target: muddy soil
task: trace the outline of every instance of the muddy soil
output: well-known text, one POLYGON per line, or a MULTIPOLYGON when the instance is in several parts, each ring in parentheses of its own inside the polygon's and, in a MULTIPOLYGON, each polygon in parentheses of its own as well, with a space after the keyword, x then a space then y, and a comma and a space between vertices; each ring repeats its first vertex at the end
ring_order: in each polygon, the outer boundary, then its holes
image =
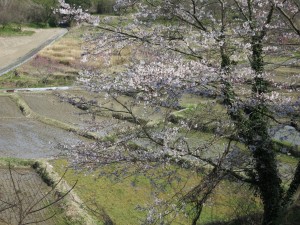
POLYGON ((0 107, 0 157, 32 158, 43 158, 55 156, 60 152, 57 147, 58 144, 74 144, 81 140, 80 137, 72 133, 47 125, 41 123, 24 117, 19 109, 11 99, 7 97, 0 97, 0 104, 4 107, 0 107))
POLYGON ((82 110, 68 103, 61 101, 58 97, 53 94, 49 93, 24 93, 20 95, 23 96, 22 97, 33 111, 41 115, 61 121, 78 127, 82 129, 87 129, 96 132, 102 136, 108 135, 109 133, 114 131, 117 129, 126 129, 133 125, 126 121, 118 120, 111 117, 100 116, 98 115, 94 117, 88 111, 82 110))
MULTIPOLYGON (((33 111, 41 115, 65 122, 82 128, 86 127, 87 122, 91 120, 92 116, 86 112, 75 107, 70 104, 65 102, 61 102, 58 97, 48 93, 41 93, 37 94, 33 93, 31 94, 21 94, 22 97, 33 111)), ((101 122, 105 120, 105 118, 101 118, 97 117, 97 122, 101 122)))
MULTIPOLYGON (((0 97, 0 115, 1 121, 4 119, 11 118, 24 118, 24 117, 20 110, 17 108, 15 103, 8 97, 0 97)), ((0 123, 1 124, 3 122, 0 123)))
MULTIPOLYGON (((32 209, 35 210, 42 207, 46 205, 57 197, 53 195, 54 193, 51 194, 46 198, 41 201, 39 201, 50 189, 33 170, 29 169, 13 169, 12 174, 13 180, 16 186, 16 189, 14 189, 12 179, 10 175, 9 170, 5 168, 0 168, 0 224, 18 224, 20 217, 20 211, 18 207, 22 205, 23 212, 27 210, 31 207, 37 202, 40 202, 32 209), (8 208, 9 204, 13 205, 15 204, 18 206, 4 210, 2 209, 8 208), (21 204, 18 200, 17 194, 21 198, 21 204)), ((58 206, 54 206, 44 210, 40 211, 31 214, 25 217, 22 224, 24 224, 35 221, 39 221, 44 220, 56 212, 58 213, 55 217, 43 222, 33 224, 43 225, 66 224, 62 216, 59 212, 58 206)), ((26 213, 22 213, 23 216, 26 213)))
MULTIPOLYGON (((133 106, 132 102, 134 101, 131 97, 125 96, 119 96, 117 99, 123 104, 124 104, 128 107, 133 111, 134 115, 139 115, 137 116, 141 119, 150 120, 160 120, 164 119, 164 116, 166 112, 166 110, 170 110, 163 107, 157 107, 155 108, 143 105, 142 103, 138 105, 134 104, 133 106)), ((126 111, 126 110, 122 105, 118 103, 114 100, 109 98, 106 98, 104 93, 90 93, 84 90, 67 90, 65 93, 69 94, 71 96, 76 96, 83 97, 88 100, 96 100, 98 104, 99 105, 112 109, 116 111, 126 111)), ((111 117, 112 116, 112 112, 107 111, 106 114, 111 117)), ((128 114, 124 113, 123 112, 124 116, 128 116, 128 114)))
POLYGON ((49 158, 57 155, 61 152, 57 147, 58 144, 74 144, 80 141, 80 137, 70 132, 66 131, 28 119, 1 119, 0 130, 0 157, 12 157, 28 159, 45 158, 49 158))

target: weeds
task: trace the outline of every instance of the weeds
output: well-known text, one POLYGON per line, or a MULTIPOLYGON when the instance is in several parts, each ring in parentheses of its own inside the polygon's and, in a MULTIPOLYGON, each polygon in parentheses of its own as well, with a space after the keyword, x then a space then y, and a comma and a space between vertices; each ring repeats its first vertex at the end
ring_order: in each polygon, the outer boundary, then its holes
POLYGON ((7 26, 3 28, 0 28, 0 36, 4 37, 21 36, 30 36, 34 34, 36 32, 28 30, 24 30, 17 28, 16 28, 12 26, 7 26))
POLYGON ((36 174, 39 174, 41 178, 48 186, 53 187, 53 186, 55 183, 51 177, 50 177, 48 172, 47 172, 45 168, 42 167, 40 163, 36 161, 31 167, 38 173, 36 174))

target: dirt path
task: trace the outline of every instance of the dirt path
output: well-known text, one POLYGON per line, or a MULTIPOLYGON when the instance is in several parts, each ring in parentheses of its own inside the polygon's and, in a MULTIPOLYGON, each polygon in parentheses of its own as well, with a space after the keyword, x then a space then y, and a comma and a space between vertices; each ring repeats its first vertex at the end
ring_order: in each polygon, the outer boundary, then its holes
POLYGON ((39 51, 46 46, 50 44, 67 33, 67 29, 54 28, 56 29, 34 29, 35 33, 31 36, 9 37, 0 37, 0 76, 8 72, 18 66, 22 64, 32 57, 39 51))

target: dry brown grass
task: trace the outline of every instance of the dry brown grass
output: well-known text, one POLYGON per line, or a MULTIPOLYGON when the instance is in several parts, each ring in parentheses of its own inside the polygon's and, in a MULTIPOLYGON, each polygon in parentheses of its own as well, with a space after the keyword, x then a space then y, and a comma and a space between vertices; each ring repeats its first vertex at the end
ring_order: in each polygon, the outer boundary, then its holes
POLYGON ((5 88, 9 87, 29 87, 52 86, 66 86, 73 85, 79 70, 80 70, 81 66, 80 57, 81 59, 81 41, 79 38, 79 30, 71 30, 68 34, 56 42, 39 52, 39 54, 32 59, 27 63, 18 68, 19 77, 12 77, 9 75, 1 79, 4 81, 0 81, 0 86, 5 88))
POLYGON ((79 61, 81 56, 81 41, 77 39, 71 38, 63 38, 57 42, 50 46, 49 46, 40 52, 40 55, 63 63, 63 64, 79 61))

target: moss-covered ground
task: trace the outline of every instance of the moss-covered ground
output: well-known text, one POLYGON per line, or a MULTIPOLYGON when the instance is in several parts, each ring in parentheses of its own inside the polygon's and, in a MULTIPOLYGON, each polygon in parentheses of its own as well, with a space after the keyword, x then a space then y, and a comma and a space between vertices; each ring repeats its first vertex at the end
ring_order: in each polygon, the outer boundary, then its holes
MULTIPOLYGON (((167 168, 156 168, 156 170, 150 170, 143 174, 133 175, 129 176, 124 179, 119 179, 113 175, 116 168, 120 169, 120 166, 114 165, 110 165, 112 166, 94 171, 75 171, 70 168, 65 177, 66 181, 71 183, 78 179, 78 184, 75 188, 76 192, 88 208, 95 209, 98 213, 98 219, 104 221, 107 216, 116 224, 141 224, 146 217, 148 211, 139 210, 139 208, 149 206, 154 203, 156 194, 162 199, 169 200, 174 197, 177 192, 182 190, 186 191, 197 184, 201 179, 201 174, 194 171, 183 169, 177 169, 178 180, 167 184, 165 179, 161 179, 155 178, 158 183, 165 185, 164 190, 160 192, 151 185, 152 176, 159 177, 159 173, 163 174, 163 170, 173 169, 174 165, 167 168), (111 173, 112 177, 102 176, 103 170, 107 173, 111 173)), ((261 204, 248 187, 242 184, 232 183, 228 181, 224 181, 216 190, 206 204, 201 219, 201 223, 203 223, 220 220, 229 220, 233 218, 237 215, 247 215, 260 212, 261 208, 261 204)), ((67 165, 66 160, 60 159, 51 162, 55 169, 60 175, 64 172, 67 165)), ((179 217, 174 220, 171 224, 188 224, 192 219, 182 212, 179 217)), ((175 213, 171 213, 168 217, 170 221, 175 213)))

